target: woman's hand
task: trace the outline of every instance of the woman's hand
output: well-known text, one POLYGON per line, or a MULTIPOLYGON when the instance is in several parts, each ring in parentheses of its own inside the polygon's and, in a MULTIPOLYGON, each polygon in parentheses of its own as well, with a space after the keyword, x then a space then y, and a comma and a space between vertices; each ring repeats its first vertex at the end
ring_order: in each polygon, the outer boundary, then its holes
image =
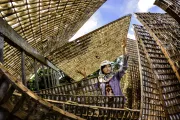
POLYGON ((127 52, 126 49, 126 44, 124 42, 122 45, 123 53, 124 56, 127 52))
POLYGON ((84 76, 85 79, 86 75, 86 72, 84 67, 82 70, 76 70, 76 72, 84 76))

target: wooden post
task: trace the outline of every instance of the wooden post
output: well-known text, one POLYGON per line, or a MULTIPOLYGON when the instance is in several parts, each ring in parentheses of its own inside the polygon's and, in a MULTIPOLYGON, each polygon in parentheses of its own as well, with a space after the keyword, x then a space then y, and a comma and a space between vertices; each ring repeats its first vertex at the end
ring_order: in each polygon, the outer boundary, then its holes
POLYGON ((54 71, 53 74, 55 86, 57 86, 56 75, 56 71, 54 71))
POLYGON ((60 72, 55 71, 56 74, 55 75, 57 85, 59 85, 59 80, 58 73, 60 72))
POLYGON ((50 69, 50 78, 52 85, 53 88, 54 86, 54 82, 53 75, 53 71, 54 70, 50 69))
POLYGON ((57 77, 59 80, 60 74, 60 72, 57 72, 57 77))
POLYGON ((0 62, 3 63, 3 52, 4 42, 4 38, 0 33, 0 62))
POLYGON ((47 67, 47 71, 48 79, 48 87, 50 88, 51 87, 49 74, 50 70, 49 72, 49 67, 47 67))
POLYGON ((22 83, 26 86, 27 86, 26 79, 25 65, 25 52, 23 50, 21 53, 21 64, 22 78, 22 83))
POLYGON ((45 76, 44 65, 42 65, 43 74, 43 78, 45 87, 45 89, 47 89, 47 85, 46 81, 47 83, 45 76))
POLYGON ((34 61, 34 68, 35 76, 35 80, 37 91, 39 91, 39 85, 38 80, 37 67, 37 62, 35 58, 34 61))
POLYGON ((63 78, 65 75, 61 70, 61 74, 63 78))
POLYGON ((59 76, 60 78, 60 72, 56 72, 56 77, 58 85, 60 85, 59 76))
POLYGON ((57 86, 56 77, 56 73, 53 69, 53 74, 54 82, 55 86, 57 86))
POLYGON ((55 72, 54 69, 52 73, 54 74, 52 74, 53 76, 54 85, 56 86, 57 85, 55 76, 55 72))
POLYGON ((54 86, 55 88, 56 84, 54 73, 54 70, 52 68, 52 77, 54 86))
POLYGON ((59 72, 58 76, 58 80, 61 76, 62 79, 63 75, 62 72, 59 72))

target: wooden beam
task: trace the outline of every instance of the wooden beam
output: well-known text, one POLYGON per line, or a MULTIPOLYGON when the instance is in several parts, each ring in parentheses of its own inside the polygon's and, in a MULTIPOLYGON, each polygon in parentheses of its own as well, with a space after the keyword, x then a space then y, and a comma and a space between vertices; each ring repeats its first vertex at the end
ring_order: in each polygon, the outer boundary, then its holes
POLYGON ((50 79, 50 75, 49 77, 50 73, 49 74, 50 70, 48 66, 47 68, 47 72, 48 80, 48 85, 49 89, 51 86, 50 79))
POLYGON ((0 106, 1 105, 8 101, 8 98, 9 100, 15 90, 15 88, 11 86, 10 86, 8 90, 3 98, 0 102, 0 106))
POLYGON ((56 83, 58 87, 59 83, 60 85, 58 77, 58 72, 55 72, 56 83))
POLYGON ((45 70, 43 64, 42 66, 43 73, 43 77, 45 88, 46 90, 47 88, 47 81, 45 77, 45 70))
POLYGON ((20 36, 8 23, 1 18, 0 19, 0 33, 3 34, 6 39, 4 39, 6 42, 15 47, 19 49, 23 49, 21 50, 25 51, 26 54, 36 59, 38 59, 36 60, 44 64, 45 65, 46 65, 55 70, 58 71, 59 69, 55 66, 43 56, 38 53, 37 50, 36 50, 32 47, 31 46, 31 45, 20 36))
POLYGON ((1 34, 0 37, 0 62, 3 63, 3 52, 4 42, 4 38, 1 34))
POLYGON ((37 62, 35 58, 34 60, 34 66, 35 78, 35 83, 37 91, 39 91, 39 77, 37 73, 37 62))
POLYGON ((25 63, 25 54, 23 50, 21 53, 21 68, 22 78, 22 82, 26 87, 27 85, 26 80, 26 76, 25 63))

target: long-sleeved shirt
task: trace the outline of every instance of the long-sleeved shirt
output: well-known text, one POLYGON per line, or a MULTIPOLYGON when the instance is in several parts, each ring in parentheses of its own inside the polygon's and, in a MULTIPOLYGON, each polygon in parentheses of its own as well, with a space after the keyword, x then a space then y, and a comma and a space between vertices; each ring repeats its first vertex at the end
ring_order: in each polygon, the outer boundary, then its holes
MULTIPOLYGON (((114 73, 110 73, 111 75, 109 81, 108 79, 109 84, 111 87, 113 91, 113 94, 116 96, 124 95, 123 94, 121 90, 120 83, 120 81, 122 77, 125 73, 125 72, 127 69, 127 62, 128 58, 129 57, 125 56, 123 64, 121 64, 117 62, 120 66, 118 71, 114 73)), ((99 85, 102 91, 102 95, 106 95, 105 86, 105 82, 99 82, 99 85)), ((104 74, 103 78, 102 77, 98 79, 105 79, 106 79, 106 78, 108 75, 107 76, 105 75, 104 74)), ((97 88, 97 85, 96 86, 97 88)))

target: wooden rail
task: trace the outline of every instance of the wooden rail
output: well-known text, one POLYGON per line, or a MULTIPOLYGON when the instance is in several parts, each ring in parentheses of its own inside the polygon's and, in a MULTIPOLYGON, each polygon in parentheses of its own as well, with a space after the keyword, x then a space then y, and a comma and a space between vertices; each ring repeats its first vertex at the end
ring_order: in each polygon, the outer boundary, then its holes
POLYGON ((85 79, 81 81, 76 82, 69 84, 53 87, 47 89, 43 89, 39 91, 39 93, 44 94, 63 94, 78 95, 101 95, 101 92, 99 87, 98 86, 98 78, 93 78, 89 79, 85 79))
POLYGON ((106 107, 119 108, 124 108, 125 100, 124 96, 91 96, 75 95, 67 95, 51 94, 37 94, 41 97, 48 100, 65 101, 63 102, 70 101, 75 102, 79 104, 84 104, 98 106, 106 107))
POLYGON ((131 109, 113 108, 106 107, 94 106, 82 104, 73 103, 69 102, 65 102, 52 100, 46 100, 49 102, 67 111, 76 115, 84 118, 90 120, 103 120, 107 119, 118 120, 126 120, 124 119, 131 120, 138 120, 139 118, 139 110, 131 109))

